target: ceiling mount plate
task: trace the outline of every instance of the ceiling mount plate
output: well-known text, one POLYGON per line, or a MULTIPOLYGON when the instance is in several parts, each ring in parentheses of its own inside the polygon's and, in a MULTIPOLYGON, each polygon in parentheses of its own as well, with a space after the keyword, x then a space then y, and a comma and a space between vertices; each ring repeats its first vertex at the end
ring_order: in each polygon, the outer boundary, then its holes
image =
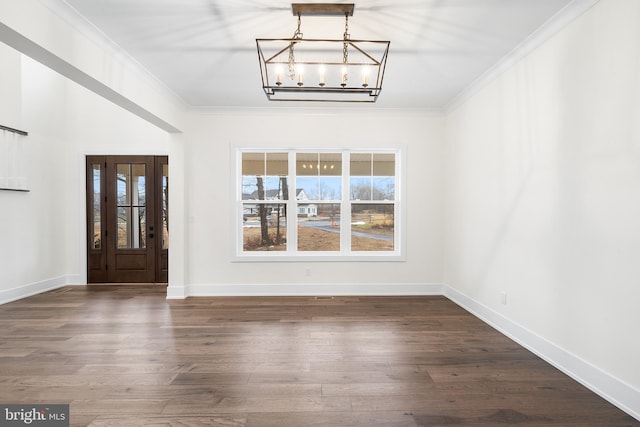
POLYGON ((325 16, 353 16, 354 8, 354 3, 292 3, 292 11, 294 16, 302 15, 325 16))

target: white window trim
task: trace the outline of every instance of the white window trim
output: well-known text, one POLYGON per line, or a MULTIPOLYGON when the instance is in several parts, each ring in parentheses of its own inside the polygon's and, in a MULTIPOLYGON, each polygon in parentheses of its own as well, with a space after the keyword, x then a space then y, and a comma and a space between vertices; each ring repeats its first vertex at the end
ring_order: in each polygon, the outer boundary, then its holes
MULTIPOLYGON (((406 147, 396 146, 380 148, 360 148, 356 149, 334 148, 298 148, 264 147, 257 145, 245 146, 235 145, 230 151, 231 157, 231 224, 233 228, 231 248, 231 262, 402 262, 406 261, 406 240, 405 235, 406 211, 404 190, 406 181, 405 160, 406 147), (366 204, 383 204, 392 202, 396 206, 394 217, 394 251, 350 251, 351 241, 350 223, 347 232, 341 232, 340 251, 324 251, 320 252, 296 251, 287 243, 287 251, 269 251, 243 252, 243 232, 242 169, 242 156, 244 152, 264 153, 275 152, 288 153, 289 183, 290 188, 296 189, 296 174, 295 153, 342 153, 342 200, 324 200, 317 203, 335 203, 341 205, 341 217, 351 218, 351 205, 354 201, 349 199, 350 168, 349 155, 355 153, 395 153, 395 196, 393 201, 377 200, 361 201, 366 204)), ((287 217, 287 242, 297 242, 297 227, 289 225, 297 222, 298 202, 295 195, 286 201, 281 201, 287 205, 287 212, 295 213, 293 220, 287 217)))

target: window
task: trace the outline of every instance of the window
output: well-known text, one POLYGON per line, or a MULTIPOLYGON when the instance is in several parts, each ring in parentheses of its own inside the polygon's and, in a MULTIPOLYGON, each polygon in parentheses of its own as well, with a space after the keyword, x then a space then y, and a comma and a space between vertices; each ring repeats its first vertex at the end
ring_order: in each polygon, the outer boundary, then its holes
POLYGON ((399 150, 354 151, 350 150, 262 150, 238 149, 238 188, 235 196, 237 203, 238 233, 236 254, 239 259, 252 259, 266 256, 269 260, 316 257, 332 260, 374 257, 386 257, 398 259, 401 255, 399 225, 401 207, 397 191, 399 171, 399 150))
POLYGON ((27 166, 25 145, 23 140, 24 136, 28 135, 26 132, 0 125, 0 190, 27 191, 26 164, 27 166))

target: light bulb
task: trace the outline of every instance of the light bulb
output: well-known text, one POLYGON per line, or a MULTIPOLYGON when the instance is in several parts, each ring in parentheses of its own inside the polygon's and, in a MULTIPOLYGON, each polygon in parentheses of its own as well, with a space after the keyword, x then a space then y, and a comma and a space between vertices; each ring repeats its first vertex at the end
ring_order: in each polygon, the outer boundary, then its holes
POLYGON ((369 67, 365 66, 362 71, 363 79, 362 87, 367 87, 368 85, 368 79, 369 71, 369 67))
POLYGON ((304 69, 302 65, 297 65, 296 68, 296 70, 298 74, 298 86, 302 86, 303 84, 303 73, 304 69))
POLYGON ((278 86, 282 84, 282 66, 278 65, 275 69, 276 75, 276 83, 278 86))

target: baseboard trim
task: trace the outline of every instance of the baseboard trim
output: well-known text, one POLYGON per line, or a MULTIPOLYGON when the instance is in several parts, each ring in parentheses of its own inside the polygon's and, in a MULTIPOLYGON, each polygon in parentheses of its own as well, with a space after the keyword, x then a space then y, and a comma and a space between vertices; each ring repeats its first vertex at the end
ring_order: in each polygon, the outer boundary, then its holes
POLYGON ((204 284, 189 285, 187 296, 374 296, 405 295, 442 295, 443 289, 441 284, 412 283, 406 284, 361 284, 345 283, 341 284, 331 283, 303 283, 301 284, 204 284))
POLYGON ((70 283, 70 276, 66 275, 37 282, 9 289, 0 291, 0 305, 15 301, 21 299, 41 293, 53 290, 65 286, 70 283))
POLYGON ((484 305, 461 293, 447 285, 443 285, 443 295, 478 318, 535 354, 603 398, 640 421, 640 391, 620 380, 610 375, 572 353, 558 346, 484 305))
POLYGON ((187 296, 188 288, 183 285, 175 285, 169 284, 167 288, 167 294, 166 299, 185 299, 187 296))

